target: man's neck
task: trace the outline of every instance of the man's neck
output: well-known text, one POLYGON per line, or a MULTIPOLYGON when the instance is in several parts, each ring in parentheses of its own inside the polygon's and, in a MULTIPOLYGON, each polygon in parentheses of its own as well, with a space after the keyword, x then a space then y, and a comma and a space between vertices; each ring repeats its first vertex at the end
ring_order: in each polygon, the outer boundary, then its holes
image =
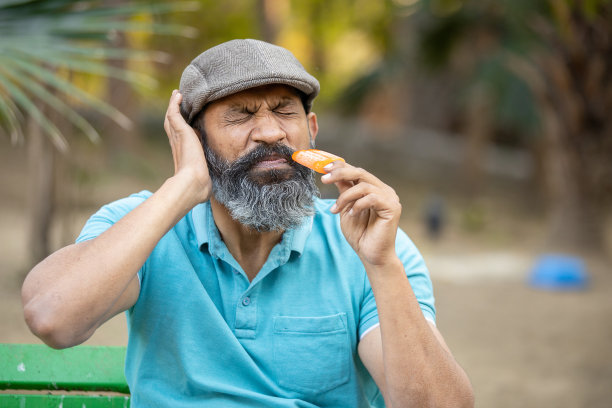
POLYGON ((229 251, 243 269, 251 282, 263 266, 274 246, 282 239, 283 231, 259 232, 245 226, 232 218, 227 208, 218 202, 212 197, 210 201, 214 220, 219 232, 229 251))

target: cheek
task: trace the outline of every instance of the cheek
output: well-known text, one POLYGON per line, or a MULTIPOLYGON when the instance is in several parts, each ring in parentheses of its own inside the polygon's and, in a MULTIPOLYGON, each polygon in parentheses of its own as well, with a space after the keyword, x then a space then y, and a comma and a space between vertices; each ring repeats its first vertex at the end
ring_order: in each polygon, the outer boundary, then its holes
POLYGON ((241 138, 235 137, 229 134, 221 133, 223 134, 215 134, 215 137, 211 138, 210 136, 208 139, 209 147, 213 150, 219 155, 225 159, 232 161, 239 157, 244 150, 245 146, 241 138))
POLYGON ((294 146, 298 149, 305 149, 310 147, 311 143, 311 139, 309 130, 308 126, 300 124, 291 124, 285 128, 288 136, 289 134, 289 140, 290 144, 294 146))

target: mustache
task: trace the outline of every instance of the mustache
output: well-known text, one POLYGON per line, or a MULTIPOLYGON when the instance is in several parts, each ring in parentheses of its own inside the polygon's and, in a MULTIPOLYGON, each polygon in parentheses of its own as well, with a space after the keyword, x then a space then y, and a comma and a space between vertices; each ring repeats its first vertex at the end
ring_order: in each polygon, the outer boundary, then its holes
POLYGON ((249 169, 258 163, 271 156, 275 156, 279 158, 285 159, 288 163, 294 167, 298 164, 293 161, 291 157, 295 150, 281 143, 276 143, 272 145, 263 144, 258 146, 243 156, 240 157, 232 163, 232 167, 244 167, 245 169, 249 169))
POLYGON ((222 175, 229 176, 228 172, 233 176, 238 176, 242 174, 248 174, 251 169, 260 162, 272 156, 284 159, 293 168, 304 178, 306 175, 304 170, 310 170, 294 162, 291 156, 295 150, 281 143, 263 144, 259 145, 250 151, 232 162, 222 158, 206 144, 204 144, 204 150, 209 170, 214 176, 221 177, 222 175))

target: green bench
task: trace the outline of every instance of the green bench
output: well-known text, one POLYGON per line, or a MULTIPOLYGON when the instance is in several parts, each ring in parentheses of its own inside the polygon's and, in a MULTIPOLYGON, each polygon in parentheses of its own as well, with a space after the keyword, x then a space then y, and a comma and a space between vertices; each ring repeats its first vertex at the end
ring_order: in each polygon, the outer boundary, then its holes
POLYGON ((130 403, 129 389, 124 376, 125 347, 79 346, 63 350, 55 350, 44 345, 32 344, 0 344, 0 408, 41 408, 45 407, 76 408, 120 408, 129 407, 130 403))

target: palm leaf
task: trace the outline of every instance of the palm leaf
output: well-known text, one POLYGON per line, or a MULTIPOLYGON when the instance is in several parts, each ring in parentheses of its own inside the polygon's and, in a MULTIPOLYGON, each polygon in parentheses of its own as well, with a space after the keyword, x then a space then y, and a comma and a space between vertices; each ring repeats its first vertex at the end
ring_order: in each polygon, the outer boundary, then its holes
MULTIPOLYGON (((22 81, 19 83, 30 93, 46 104, 51 107, 71 122, 85 134, 92 142, 97 143, 100 139, 99 135, 96 131, 82 116, 77 113, 60 99, 40 85, 36 81, 28 80, 22 81)), ((9 74, 12 79, 23 77, 23 73, 11 66, 10 62, 4 60, 3 70, 9 74)))
POLYGON ((163 62, 168 61, 167 54, 154 51, 142 51, 110 47, 108 41, 110 32, 148 32, 156 34, 194 36, 194 29, 180 25, 135 21, 133 17, 180 11, 193 10, 197 3, 191 1, 151 3, 129 1, 118 6, 105 6, 104 2, 96 0, 0 0, 0 130, 8 133, 13 144, 23 139, 22 112, 36 121, 60 151, 67 151, 66 139, 46 115, 42 105, 50 106, 77 127, 93 142, 98 141, 100 137, 91 124, 65 101, 71 100, 76 101, 110 118, 124 128, 131 127, 131 121, 115 108, 77 87, 57 72, 67 69, 72 72, 98 75, 107 78, 115 78, 140 87, 153 88, 158 84, 155 79, 145 74, 112 66, 110 60, 139 60, 163 62))
POLYGON ((116 21, 112 22, 102 21, 90 21, 86 24, 82 24, 80 20, 73 24, 69 23, 60 25, 52 30, 52 33, 56 35, 70 35, 76 33, 79 35, 93 34, 100 33, 104 34, 111 30, 115 30, 121 32, 152 32, 156 34, 171 35, 180 35, 185 37, 192 38, 197 34, 197 31, 190 27, 186 27, 181 25, 133 22, 127 21, 116 21))
MULTIPOLYGON (((143 12, 143 4, 138 4, 129 3, 111 7, 106 7, 84 8, 78 12, 82 15, 97 17, 121 17, 127 15, 135 15, 143 12)), ((200 5, 197 1, 173 1, 175 2, 159 3, 149 3, 147 6, 149 12, 158 15, 176 12, 194 11, 199 9, 200 5)))
POLYGON ((82 44, 72 44, 60 43, 44 36, 37 36, 35 44, 32 44, 35 40, 27 36, 17 38, 12 41, 10 47, 6 46, 6 52, 18 52, 27 46, 33 54, 39 51, 59 53, 69 58, 80 58, 90 60, 105 60, 109 59, 139 61, 151 61, 165 63, 170 60, 169 54, 160 51, 138 50, 122 48, 113 48, 102 46, 94 46, 82 44))
POLYGON ((11 142, 14 144, 16 144, 24 139, 23 134, 19 125, 19 121, 16 115, 18 111, 17 107, 7 98, 0 98, 0 118, 4 119, 4 123, 2 125, 7 133, 9 133, 11 142))
POLYGON ((24 92, 22 92, 19 88, 9 81, 5 75, 0 75, 0 84, 7 90, 18 105, 25 110, 28 115, 38 123, 41 127, 50 137, 55 146, 62 152, 66 152, 68 149, 68 145, 66 139, 58 129, 24 92))
MULTIPOLYGON (((66 54, 45 50, 39 50, 23 49, 18 52, 28 56, 32 60, 53 68, 67 68, 77 72, 93 74, 118 79, 140 86, 147 88, 155 88, 157 85, 157 80, 148 75, 124 69, 114 67, 105 62, 89 61, 89 60, 70 58, 66 54)), ((6 52, 10 55, 16 55, 10 52, 6 52)))
POLYGON ((111 119, 121 127, 128 130, 132 128, 132 123, 130 119, 111 105, 101 100, 96 98, 72 84, 68 81, 37 65, 24 60, 13 59, 12 63, 16 65, 21 69, 47 85, 71 97, 105 115, 111 119))

